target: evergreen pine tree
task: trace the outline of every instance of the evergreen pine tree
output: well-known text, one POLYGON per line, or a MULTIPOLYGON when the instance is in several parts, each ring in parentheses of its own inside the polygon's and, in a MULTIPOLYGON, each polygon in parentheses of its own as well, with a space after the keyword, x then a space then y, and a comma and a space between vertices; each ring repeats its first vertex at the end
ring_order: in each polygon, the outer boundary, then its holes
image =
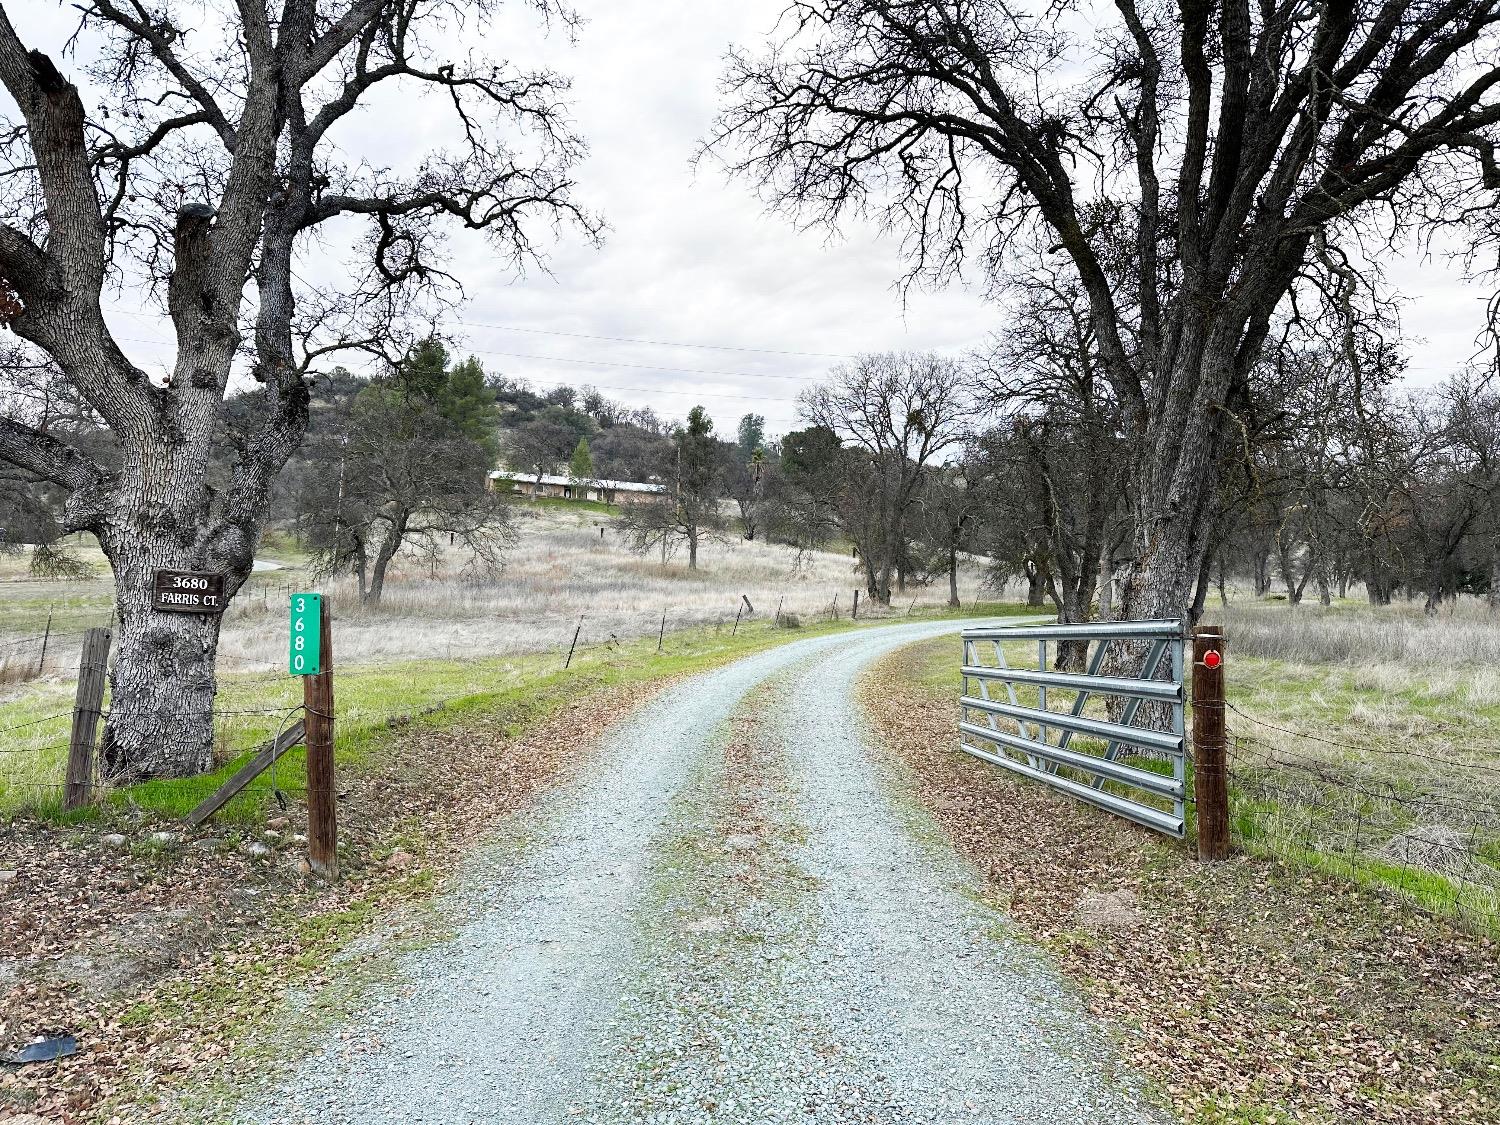
POLYGON ((575 482, 587 482, 593 479, 594 468, 589 444, 586 438, 580 437, 570 460, 569 469, 570 478, 575 482))

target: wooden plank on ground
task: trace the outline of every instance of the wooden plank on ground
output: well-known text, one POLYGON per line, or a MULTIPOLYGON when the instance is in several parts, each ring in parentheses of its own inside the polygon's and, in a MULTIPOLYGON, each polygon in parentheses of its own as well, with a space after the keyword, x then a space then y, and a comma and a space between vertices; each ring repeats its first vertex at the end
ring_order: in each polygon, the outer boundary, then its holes
POLYGON ((224 783, 222 787, 197 806, 185 819, 187 824, 195 827, 204 823, 247 786, 285 752, 303 741, 305 725, 303 719, 298 719, 272 742, 263 747, 254 757, 224 783))

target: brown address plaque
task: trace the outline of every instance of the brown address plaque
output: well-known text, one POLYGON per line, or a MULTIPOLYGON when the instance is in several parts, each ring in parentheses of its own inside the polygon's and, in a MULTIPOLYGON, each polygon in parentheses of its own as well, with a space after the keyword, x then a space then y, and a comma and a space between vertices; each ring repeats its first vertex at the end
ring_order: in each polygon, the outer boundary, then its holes
POLYGON ((219 573, 196 572, 172 570, 155 570, 153 581, 152 603, 154 610, 168 612, 219 613, 224 610, 224 576, 219 573))

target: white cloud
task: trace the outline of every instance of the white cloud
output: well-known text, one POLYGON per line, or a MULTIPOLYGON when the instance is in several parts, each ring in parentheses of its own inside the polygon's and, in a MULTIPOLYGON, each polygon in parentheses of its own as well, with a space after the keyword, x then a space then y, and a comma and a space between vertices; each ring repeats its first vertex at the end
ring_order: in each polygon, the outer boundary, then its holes
MULTIPOLYGON (((527 4, 511 4, 482 36, 471 26, 452 34, 475 54, 507 58, 522 66, 550 65, 574 78, 574 117, 592 152, 578 172, 582 195, 612 226, 602 250, 571 236, 552 249, 551 272, 515 278, 479 237, 461 233, 452 238, 453 267, 469 293, 456 334, 492 368, 543 384, 590 382, 623 401, 679 416, 700 400, 727 430, 748 409, 764 413, 773 433, 795 425, 795 394, 834 361, 813 356, 623 343, 547 333, 626 337, 784 351, 840 354, 898 348, 932 348, 952 354, 976 347, 1001 324, 997 310, 963 287, 912 295, 905 305, 892 285, 903 269, 895 239, 857 225, 836 241, 766 214, 745 185, 728 181, 713 164, 689 165, 714 116, 724 52, 733 43, 757 44, 774 25, 783 0, 754 0, 736 4, 617 0, 582 0, 578 42, 540 32, 527 4), (565 360, 645 366, 586 366, 565 360), (692 368, 732 374, 694 374, 671 368, 692 368)), ((1469 356, 1487 293, 1461 283, 1447 263, 1405 256, 1387 269, 1409 298, 1403 317, 1408 337, 1425 341, 1414 357, 1414 381, 1433 382, 1469 356)), ((418 160, 448 124, 442 100, 384 97, 344 126, 340 137, 350 150, 380 165, 403 166, 418 160)), ((55 54, 73 25, 70 8, 24 5, 14 16, 24 38, 55 54)), ((135 315, 116 318, 128 347, 149 367, 167 362, 171 353, 166 327, 135 315)))

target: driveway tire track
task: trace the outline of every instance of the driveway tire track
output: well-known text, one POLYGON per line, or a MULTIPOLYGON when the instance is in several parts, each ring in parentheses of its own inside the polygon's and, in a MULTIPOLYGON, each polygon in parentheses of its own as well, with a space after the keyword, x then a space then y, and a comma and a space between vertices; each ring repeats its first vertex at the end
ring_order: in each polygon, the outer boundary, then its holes
POLYGON ((244 1121, 330 1125, 598 1122, 1143 1122, 1155 1120, 1113 1076, 1110 1051, 1036 951, 993 932, 1004 920, 971 899, 974 879, 945 848, 916 843, 878 776, 851 696, 855 678, 870 662, 900 646, 957 629, 948 622, 884 627, 788 643, 677 685, 621 723, 574 782, 509 820, 438 906, 455 936, 402 958, 398 984, 343 1031, 342 1048, 309 1060, 246 1107, 244 1121), (746 847, 772 849, 757 869, 784 878, 795 868, 813 875, 803 887, 750 890, 741 914, 721 894, 706 897, 726 943, 743 943, 747 927, 769 934, 768 963, 730 987, 711 933, 696 932, 676 950, 664 950, 663 911, 681 913, 682 902, 659 894, 664 867, 699 852, 697 894, 741 860, 733 853, 746 847), (736 841, 716 790, 734 737, 757 739, 749 760, 767 754, 767 786, 746 796, 773 829, 736 841), (661 998, 693 995, 694 983, 711 1001, 664 1018, 661 998), (736 713, 748 707, 763 721, 735 726, 736 713))

